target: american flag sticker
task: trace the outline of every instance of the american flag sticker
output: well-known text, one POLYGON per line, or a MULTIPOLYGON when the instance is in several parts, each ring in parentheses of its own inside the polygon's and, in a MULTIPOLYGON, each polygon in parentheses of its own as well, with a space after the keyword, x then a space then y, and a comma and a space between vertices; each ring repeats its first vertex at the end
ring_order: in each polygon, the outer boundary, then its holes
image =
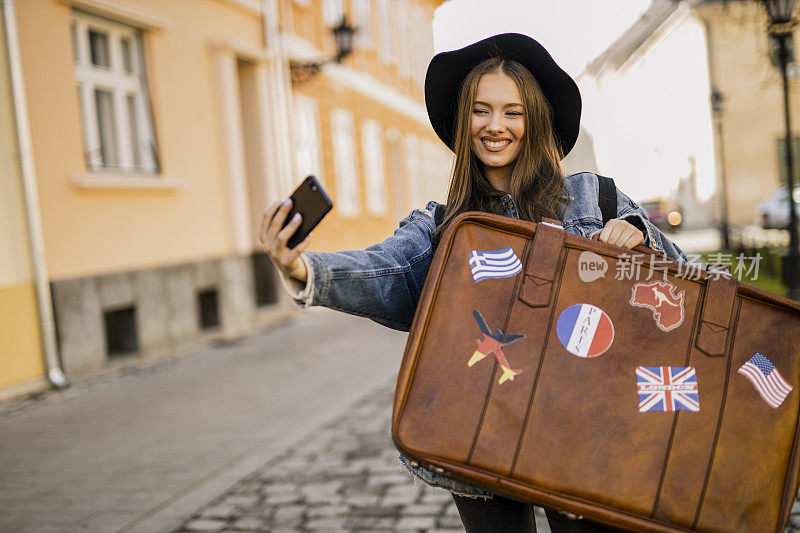
POLYGON ((783 377, 774 365, 767 357, 762 354, 757 352, 754 356, 740 367, 737 372, 743 375, 750 381, 767 404, 774 408, 778 408, 793 388, 783 377))
POLYGON ((700 411, 697 377, 695 367, 650 367, 638 366, 636 370, 639 412, 694 411, 700 411))
POLYGON ((503 249, 486 251, 474 250, 469 254, 469 261, 473 278, 476 283, 484 279, 509 277, 518 274, 522 269, 522 264, 510 246, 503 249))

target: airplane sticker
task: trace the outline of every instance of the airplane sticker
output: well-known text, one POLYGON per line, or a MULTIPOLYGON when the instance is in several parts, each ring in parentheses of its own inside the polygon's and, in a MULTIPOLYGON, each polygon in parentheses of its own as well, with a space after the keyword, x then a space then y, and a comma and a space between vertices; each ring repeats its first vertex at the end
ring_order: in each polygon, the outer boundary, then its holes
POLYGON ((467 364, 469 368, 493 352, 502 370, 502 374, 497 384, 503 384, 506 380, 513 381, 515 376, 522 373, 522 369, 512 369, 503 352, 501 347, 511 344, 520 339, 525 338, 525 334, 504 334, 499 328, 493 333, 479 311, 475 309, 473 314, 479 327, 483 334, 483 339, 475 339, 478 345, 477 349, 472 355, 467 364))

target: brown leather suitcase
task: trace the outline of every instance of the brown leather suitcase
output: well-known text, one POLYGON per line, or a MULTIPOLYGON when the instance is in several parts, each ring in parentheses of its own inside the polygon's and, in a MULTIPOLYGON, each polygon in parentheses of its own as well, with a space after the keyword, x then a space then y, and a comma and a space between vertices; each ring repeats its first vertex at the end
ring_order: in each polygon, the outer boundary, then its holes
POLYGON ((694 270, 642 246, 630 250, 566 233, 555 220, 536 224, 473 211, 455 219, 439 244, 417 309, 398 379, 392 422, 393 441, 404 455, 439 473, 517 499, 551 507, 623 529, 635 531, 720 531, 783 532, 798 488, 798 419, 800 372, 800 304, 743 283, 730 275, 694 270))

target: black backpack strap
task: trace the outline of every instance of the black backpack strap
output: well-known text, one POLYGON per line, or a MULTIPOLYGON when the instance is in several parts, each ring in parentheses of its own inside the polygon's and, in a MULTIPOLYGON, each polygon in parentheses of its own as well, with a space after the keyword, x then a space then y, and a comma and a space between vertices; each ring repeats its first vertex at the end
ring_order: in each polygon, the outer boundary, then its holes
POLYGON ((599 191, 598 204, 602 213, 603 221, 603 227, 611 218, 616 218, 617 212, 617 200, 616 187, 612 178, 599 175, 598 176, 599 191))
MULTIPOLYGON (((441 204, 437 204, 434 210, 434 217, 435 227, 438 228, 442 223, 444 219, 445 211, 445 205, 441 204)), ((437 236, 432 236, 432 249, 435 251, 439 245, 440 235, 437 236)))
POLYGON ((437 204, 434 210, 434 216, 435 226, 438 227, 443 221, 445 213, 445 205, 441 204, 437 204))

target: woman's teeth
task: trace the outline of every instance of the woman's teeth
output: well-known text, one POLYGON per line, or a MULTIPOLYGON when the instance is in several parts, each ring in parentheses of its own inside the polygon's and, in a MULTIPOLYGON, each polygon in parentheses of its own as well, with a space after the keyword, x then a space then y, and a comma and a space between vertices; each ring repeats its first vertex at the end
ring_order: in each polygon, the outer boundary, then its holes
POLYGON ((483 140, 484 144, 489 147, 494 148, 500 148, 505 146, 511 142, 508 140, 500 141, 498 142, 486 140, 483 140))
POLYGON ((502 141, 498 142, 490 141, 482 141, 486 143, 486 146, 490 146, 493 148, 499 148, 506 145, 512 141, 502 141))

